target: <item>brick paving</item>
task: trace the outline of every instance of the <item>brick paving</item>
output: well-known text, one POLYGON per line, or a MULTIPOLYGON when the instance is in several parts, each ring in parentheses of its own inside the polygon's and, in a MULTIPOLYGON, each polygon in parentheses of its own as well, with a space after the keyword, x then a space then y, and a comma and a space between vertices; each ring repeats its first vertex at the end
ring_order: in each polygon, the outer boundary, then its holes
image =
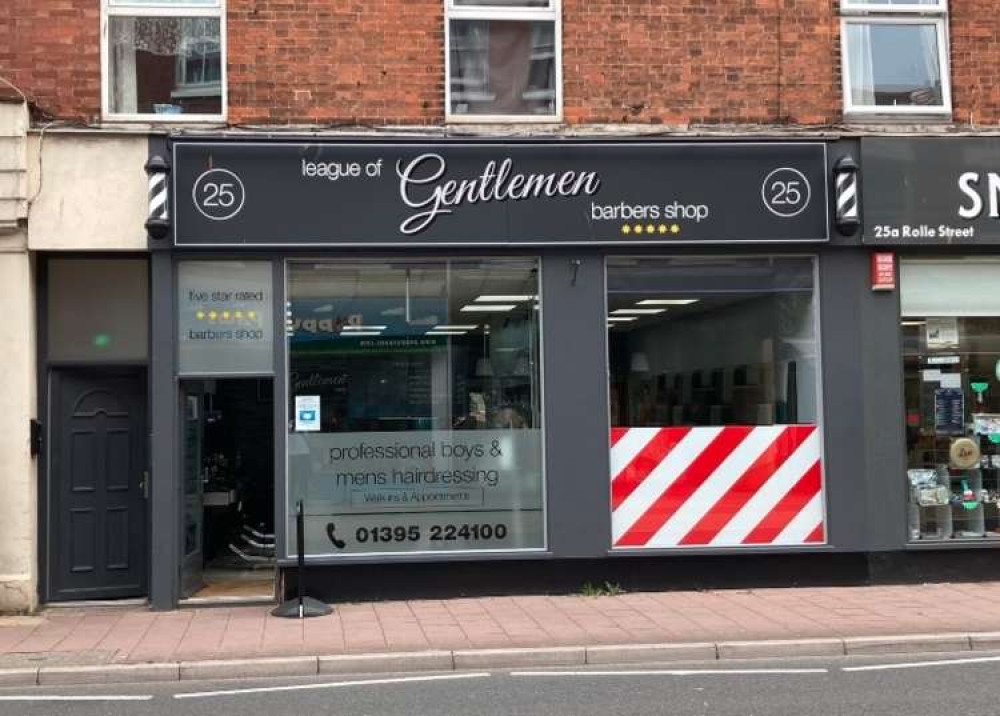
POLYGON ((274 618, 264 606, 201 608, 155 614, 141 607, 48 609, 36 618, 0 618, 0 666, 16 663, 54 661, 151 662, 298 655, 322 655, 422 650, 613 644, 670 643, 1000 631, 1000 582, 952 584, 630 593, 595 597, 575 595, 494 597, 339 604, 330 616, 301 621, 274 618))

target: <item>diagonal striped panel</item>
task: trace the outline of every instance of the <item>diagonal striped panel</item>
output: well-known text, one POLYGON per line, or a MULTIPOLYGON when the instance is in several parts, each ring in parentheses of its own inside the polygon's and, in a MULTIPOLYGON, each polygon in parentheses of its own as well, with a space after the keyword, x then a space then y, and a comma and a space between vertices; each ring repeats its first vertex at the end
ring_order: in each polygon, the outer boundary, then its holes
POLYGON ((612 469, 615 476, 612 482, 612 509, 617 509, 645 479, 670 453, 688 433, 687 429, 667 431, 652 429, 641 434, 641 447, 639 439, 634 442, 627 438, 619 443, 619 450, 612 446, 612 469))
POLYGON ((617 548, 666 548, 686 546, 732 546, 750 544, 797 544, 822 543, 825 539, 824 516, 818 430, 813 425, 673 428, 617 428, 613 431, 611 454, 611 489, 613 545, 617 548))
POLYGON ((618 541, 617 546, 647 546, 654 536, 673 515, 690 499, 692 495, 719 466, 728 456, 751 432, 752 428, 740 426, 723 428, 710 443, 691 461, 680 475, 656 498, 618 541))
POLYGON ((711 543, 719 533, 769 479, 783 463, 816 429, 810 426, 773 426, 768 438, 774 437, 765 450, 761 452, 756 461, 734 479, 727 490, 692 528, 684 536, 678 543, 684 545, 706 545, 711 543))

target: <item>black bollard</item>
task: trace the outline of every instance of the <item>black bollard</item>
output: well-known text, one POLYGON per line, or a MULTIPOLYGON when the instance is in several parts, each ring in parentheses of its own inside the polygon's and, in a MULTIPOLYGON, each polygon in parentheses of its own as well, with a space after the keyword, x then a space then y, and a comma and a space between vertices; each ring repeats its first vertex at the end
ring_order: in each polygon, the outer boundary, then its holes
POLYGON ((304 619, 310 617, 324 616, 332 613, 332 607, 316 599, 305 595, 305 576, 304 515, 303 502, 301 498, 297 503, 296 523, 297 563, 297 597, 285 601, 272 610, 271 614, 276 617, 304 619))

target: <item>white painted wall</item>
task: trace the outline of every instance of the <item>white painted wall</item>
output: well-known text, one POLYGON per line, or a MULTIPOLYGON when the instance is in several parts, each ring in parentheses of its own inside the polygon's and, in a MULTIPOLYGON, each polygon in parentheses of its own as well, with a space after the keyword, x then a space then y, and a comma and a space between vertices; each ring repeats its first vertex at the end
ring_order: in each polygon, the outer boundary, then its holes
POLYGON ((147 245, 144 224, 148 212, 147 181, 144 166, 148 156, 148 136, 141 134, 104 134, 48 130, 43 134, 34 132, 29 139, 29 197, 38 193, 30 209, 28 228, 28 243, 31 251, 54 250, 144 251, 147 245))
POLYGON ((26 248, 26 235, 22 232, 0 237, 0 329, 0 353, 3 357, 3 369, 0 373, 0 501, 0 612, 21 612, 33 610, 37 605, 37 484, 36 461, 31 457, 29 420, 36 415, 35 322, 32 261, 26 248))

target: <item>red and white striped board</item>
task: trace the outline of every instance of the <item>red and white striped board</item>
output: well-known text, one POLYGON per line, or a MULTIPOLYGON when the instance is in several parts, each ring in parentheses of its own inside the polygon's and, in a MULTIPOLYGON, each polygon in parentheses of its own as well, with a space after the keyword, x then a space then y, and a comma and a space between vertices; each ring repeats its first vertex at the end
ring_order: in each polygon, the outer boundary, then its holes
POLYGON ((611 494, 613 545, 617 549, 822 544, 826 540, 819 430, 812 425, 640 428, 613 428, 611 432, 611 494))

